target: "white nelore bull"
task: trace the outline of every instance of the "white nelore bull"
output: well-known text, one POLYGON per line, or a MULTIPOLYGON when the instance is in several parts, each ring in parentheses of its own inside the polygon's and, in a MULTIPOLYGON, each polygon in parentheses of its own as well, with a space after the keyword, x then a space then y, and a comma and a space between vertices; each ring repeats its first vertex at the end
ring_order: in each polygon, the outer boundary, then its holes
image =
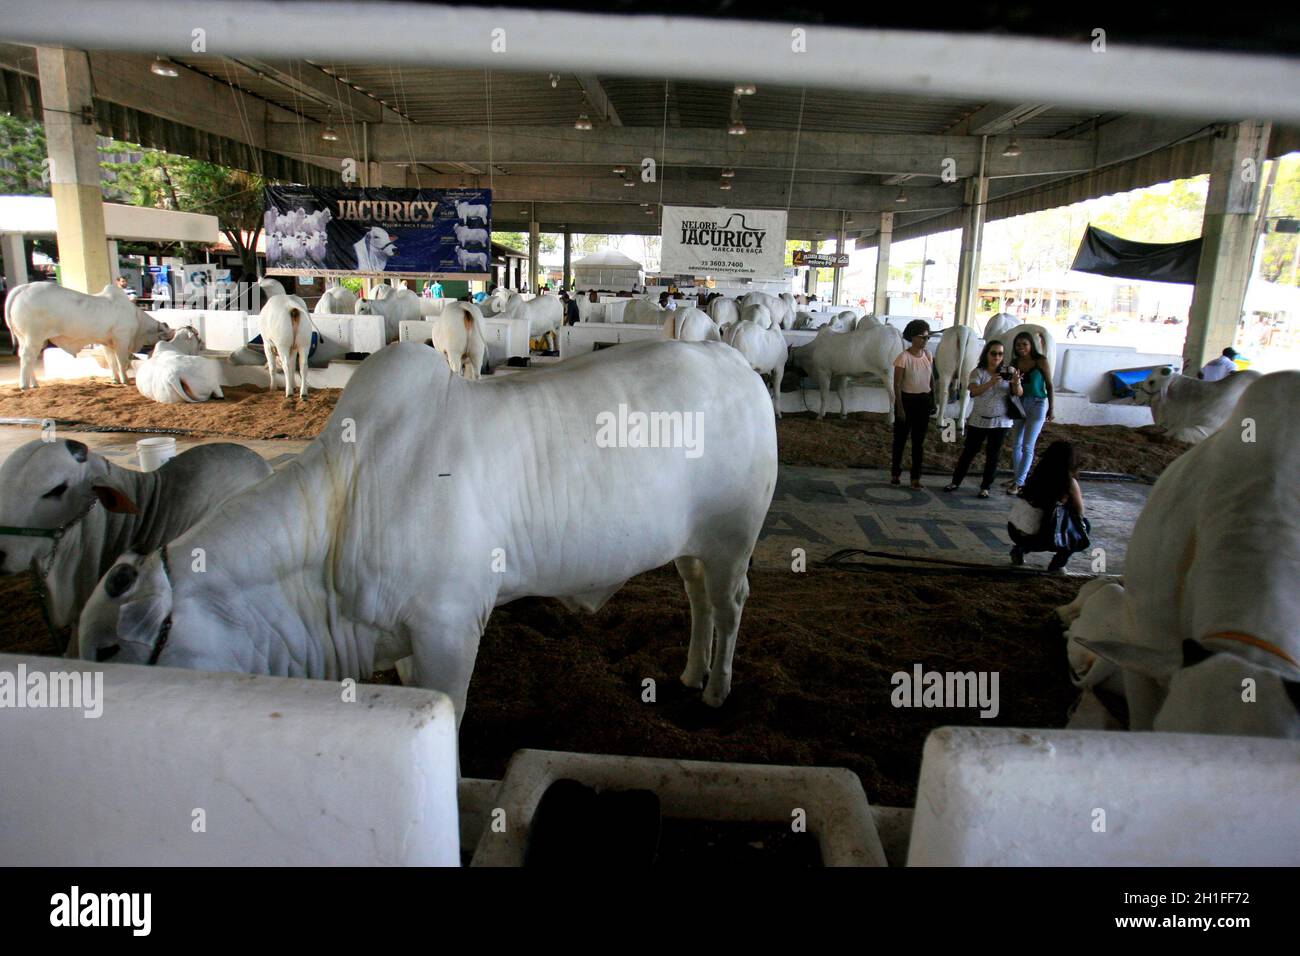
MULTIPOLYGON (((1127 551, 1125 581, 1126 619, 1114 628, 1123 639, 1087 640, 1086 647, 1122 667, 1132 730, 1151 730, 1192 648, 1237 658, 1261 675, 1270 673, 1283 681, 1300 682, 1300 588, 1300 486, 1293 478, 1300 466, 1300 429, 1293 412, 1300 404, 1300 371, 1286 371, 1257 378, 1245 391, 1232 414, 1233 421, 1250 420, 1248 427, 1224 427, 1174 461, 1158 479, 1134 528, 1127 551)), ((1197 674, 1228 674, 1224 665, 1204 669, 1197 674)))
POLYGON ((450 694, 461 717, 481 635, 494 607, 524 596, 554 596, 591 611, 598 608, 632 576, 675 560, 692 605, 692 633, 683 683, 704 689, 704 702, 719 707, 729 693, 737 631, 748 590, 747 567, 773 494, 777 473, 776 434, 761 383, 737 353, 720 343, 629 343, 524 375, 473 383, 453 376, 442 359, 425 346, 406 342, 386 348, 361 365, 345 390, 329 423, 303 453, 255 489, 231 499, 164 550, 150 553, 120 597, 119 639, 84 647, 91 655, 115 654, 118 661, 324 679, 360 678, 412 655, 412 682, 450 694), (196 573, 187 555, 203 547, 208 572, 196 573), (357 425, 347 436, 340 424, 348 418, 357 425))
POLYGON ((789 329, 793 327, 795 316, 795 303, 792 293, 783 293, 777 296, 761 292, 750 292, 737 298, 737 302, 742 310, 747 305, 763 305, 769 310, 773 323, 782 329, 789 329))
MULTIPOLYGON (((996 314, 989 319, 984 327, 983 340, 988 341, 996 339, 1002 342, 1004 334, 1020 325, 1018 318, 1008 313, 1002 312, 996 314)), ((1003 342, 1009 349, 1011 342, 1007 340, 1003 342)))
POLYGON ((952 389, 956 388, 958 395, 957 431, 964 435, 970 399, 969 379, 977 364, 985 343, 969 326, 953 326, 943 330, 934 359, 935 376, 933 386, 936 409, 933 417, 942 421, 946 416, 946 409, 952 389))
POLYGON ((158 342, 171 337, 169 329, 139 309, 123 290, 110 283, 97 295, 88 295, 48 282, 20 284, 11 290, 5 302, 5 320, 13 336, 20 358, 20 389, 37 388, 36 370, 47 342, 75 356, 81 349, 91 345, 104 345, 114 382, 127 385, 132 355, 149 349, 158 342))
POLYGON ((670 312, 662 327, 664 338, 690 342, 711 341, 720 341, 721 337, 718 327, 706 313, 696 308, 682 308, 670 312))
POLYGON ((879 327, 885 324, 880 321, 873 313, 867 313, 857 318, 856 322, 854 323, 853 330, 860 330, 879 327))
POLYGON ((305 302, 298 296, 273 296, 263 307, 259 315, 260 325, 266 358, 269 381, 268 391, 274 391, 275 363, 277 356, 285 379, 285 398, 291 397, 295 363, 300 377, 299 399, 305 400, 307 396, 307 371, 313 328, 305 302))
POLYGON ((462 270, 467 271, 472 267, 482 272, 486 272, 488 268, 488 253, 481 251, 470 251, 457 247, 455 251, 455 256, 462 270))
POLYGON ((395 241, 383 227, 373 226, 366 230, 361 239, 354 244, 354 251, 357 261, 357 269, 366 272, 381 272, 386 270, 388 262, 398 254, 395 241))
POLYGON ((313 314, 320 315, 330 314, 341 315, 354 315, 357 298, 352 291, 340 285, 326 289, 317 302, 313 310, 313 314))
POLYGON ((729 329, 725 342, 742 355, 751 368, 761 376, 768 375, 771 379, 771 399, 776 418, 780 418, 780 389, 785 367, 789 354, 788 345, 779 328, 775 324, 767 307, 760 304, 748 304, 742 308, 740 320, 729 329))
POLYGON ((458 201, 455 205, 457 216, 463 224, 467 224, 472 219, 477 219, 486 224, 488 220, 488 209, 486 204, 472 204, 458 201))
POLYGON ((1004 343, 1006 353, 1004 360, 1009 366, 1014 358, 1014 339, 1022 333, 1028 333, 1033 341, 1038 352, 1046 358, 1048 367, 1052 374, 1056 375, 1056 346, 1053 334, 1042 325, 1022 323, 1005 330, 995 337, 1004 343))
POLYGON ((662 307, 657 303, 647 299, 633 298, 628 301, 621 314, 621 321, 625 324, 649 324, 653 325, 662 324, 673 311, 662 307))
POLYGON ((525 300, 520 293, 512 290, 504 290, 499 287, 489 301, 489 309, 503 318, 527 323, 528 340, 557 336, 564 320, 564 307, 558 297, 547 293, 540 294, 529 300, 525 300))
POLYGON ((155 401, 168 404, 187 402, 195 403, 224 397, 221 387, 222 372, 220 363, 214 359, 200 356, 201 344, 197 331, 188 327, 177 330, 170 341, 159 341, 150 356, 137 367, 135 379, 137 388, 142 395, 155 401))
POLYGON ((384 317, 385 341, 390 343, 400 339, 400 323, 404 321, 419 321, 421 317, 420 297, 407 288, 394 288, 382 285, 375 288, 373 297, 369 300, 359 298, 354 307, 354 315, 380 315, 384 317))
POLYGON ((69 440, 50 442, 36 440, 16 448, 0 468, 0 574, 25 573, 35 562, 46 590, 51 623, 57 631, 71 630, 96 584, 118 557, 134 545, 151 550, 175 538, 221 501, 272 473, 269 465, 255 453, 239 445, 222 443, 204 444, 184 451, 153 472, 138 472, 115 465, 80 442, 69 440))
POLYGON ((710 317, 718 326, 721 334, 725 336, 726 332, 740 319, 740 308, 736 300, 721 296, 717 296, 708 303, 707 310, 710 317))
POLYGON ((847 378, 871 373, 877 376, 891 396, 888 420, 892 424, 894 417, 892 397, 893 383, 893 362, 905 348, 900 331, 889 325, 881 325, 839 334, 823 327, 811 342, 791 350, 790 357, 793 363, 818 382, 820 393, 819 419, 824 417, 831 383, 834 379, 841 404, 841 418, 847 417, 847 378))
POLYGON ((453 229, 458 245, 466 247, 472 244, 476 244, 482 247, 486 247, 488 243, 488 230, 481 228, 473 228, 458 224, 453 229))
POLYGON ((431 320, 431 338, 433 347, 445 358, 452 372, 470 380, 479 379, 487 347, 483 327, 483 318, 477 306, 471 303, 451 301, 445 309, 431 320))
POLYGON ((1194 444, 1202 441, 1223 426, 1243 393, 1251 383, 1260 378, 1260 373, 1252 369, 1236 372, 1218 381, 1207 381, 1175 373, 1171 366, 1153 369, 1146 379, 1135 387, 1134 404, 1150 406, 1156 425, 1172 438, 1194 444))
POLYGON ((792 328, 804 330, 814 330, 824 327, 828 327, 837 332, 851 331, 856 327, 857 317, 852 311, 846 310, 833 315, 828 312, 811 313, 803 311, 797 311, 792 328))
POLYGON ((283 295, 287 294, 285 287, 277 280, 268 277, 264 277, 258 280, 257 285, 263 303, 276 295, 283 295))

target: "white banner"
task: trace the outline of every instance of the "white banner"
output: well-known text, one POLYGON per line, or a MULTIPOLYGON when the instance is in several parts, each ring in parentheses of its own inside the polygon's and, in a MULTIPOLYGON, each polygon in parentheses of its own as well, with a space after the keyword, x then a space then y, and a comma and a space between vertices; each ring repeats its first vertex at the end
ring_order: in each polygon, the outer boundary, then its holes
POLYGON ((763 279, 781 279, 784 273, 787 213, 779 210, 738 210, 710 207, 664 206, 661 272, 671 274, 689 274, 697 276, 740 277, 763 279))

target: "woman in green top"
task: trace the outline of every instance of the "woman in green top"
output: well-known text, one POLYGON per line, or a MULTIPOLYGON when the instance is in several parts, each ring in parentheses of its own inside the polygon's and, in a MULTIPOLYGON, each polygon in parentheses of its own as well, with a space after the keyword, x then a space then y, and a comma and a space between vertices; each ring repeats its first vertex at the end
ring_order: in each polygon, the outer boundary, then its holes
POLYGON ((1054 417, 1054 393, 1049 362, 1037 349, 1030 332, 1020 332, 1014 339, 1012 348, 1013 356, 1011 366, 1019 371, 1023 388, 1022 404, 1024 409, 1024 418, 1016 420, 1012 430, 1013 478, 1007 486, 1007 494, 1017 494, 1024 484, 1032 465, 1036 443, 1045 421, 1052 421, 1054 417))

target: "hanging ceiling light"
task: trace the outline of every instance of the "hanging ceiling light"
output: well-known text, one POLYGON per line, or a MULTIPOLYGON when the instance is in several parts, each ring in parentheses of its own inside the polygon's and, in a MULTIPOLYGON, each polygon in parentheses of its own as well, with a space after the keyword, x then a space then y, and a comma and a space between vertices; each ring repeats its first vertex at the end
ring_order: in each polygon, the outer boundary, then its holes
POLYGON ((738 117, 732 121, 727 132, 732 135, 744 135, 747 133, 747 129, 742 121, 738 117))
POLYGON ((593 126, 591 121, 588 117, 586 113, 581 113, 574 124, 574 128, 578 130, 591 130, 593 126))
POLYGON ((635 181, 631 179, 625 179, 622 184, 626 187, 635 187, 635 181))
POLYGON ((904 203, 908 202, 908 197, 906 193, 901 188, 895 200, 896 203, 904 203))
POLYGON ((743 95, 754 95, 756 92, 756 86, 751 83, 744 83, 734 85, 734 94, 738 96, 743 95))
POLYGON ((159 56, 155 58, 150 67, 152 73, 158 76, 172 78, 179 76, 178 71, 172 62, 159 56))
POLYGON ((853 224, 855 221, 853 217, 849 215, 844 221, 846 225, 853 224))
POLYGON ((721 174, 722 178, 727 179, 733 178, 735 175, 735 170, 731 168, 724 168, 721 174))
POLYGON ((720 182, 720 190, 728 191, 732 189, 732 182, 728 179, 722 179, 720 182))
POLYGON ((560 78, 558 74, 551 73, 549 75, 550 85, 552 89, 557 88, 558 84, 560 78))
POLYGON ((626 171, 625 167, 621 166, 617 166, 612 169, 613 174, 620 176, 625 175, 626 171))
POLYGON ((338 134, 331 125, 327 125, 321 134, 321 139, 328 142, 334 142, 339 140, 339 136, 338 134))
POLYGON ((1002 156, 1008 158, 1015 158, 1020 156, 1022 152, 1021 147, 1019 146, 1017 138, 1013 135, 1011 140, 1003 151, 1002 156))

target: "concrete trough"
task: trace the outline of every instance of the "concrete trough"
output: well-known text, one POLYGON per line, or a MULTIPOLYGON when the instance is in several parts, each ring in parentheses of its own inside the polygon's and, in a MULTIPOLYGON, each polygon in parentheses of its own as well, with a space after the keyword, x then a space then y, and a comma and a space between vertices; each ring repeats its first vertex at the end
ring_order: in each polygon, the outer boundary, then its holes
POLYGON ((0 859, 8 865, 40 866, 459 865, 456 724, 451 700, 441 693, 401 687, 354 685, 355 700, 348 701, 340 683, 95 663, 32 656, 0 655, 0 859), (83 708, 15 707, 4 698, 4 681, 73 671, 102 682, 102 715, 88 718, 83 708))
POLYGON ((686 820, 791 823, 798 808, 805 812, 807 831, 817 837, 825 866, 886 866, 886 857, 866 796, 856 775, 845 769, 788 767, 697 761, 685 761, 530 750, 522 750, 513 755, 495 798, 495 810, 503 811, 505 826, 500 830, 485 825, 473 858, 473 866, 520 866, 523 862, 527 834, 543 794, 554 781, 568 778, 598 789, 650 789, 658 795, 664 816, 686 820))
POLYGON ((1300 787, 1300 741, 1199 735, 1055 730, 944 728, 934 731, 926 741, 908 855, 908 866, 1291 866, 1300 865, 1300 816, 1294 806, 1300 787))

